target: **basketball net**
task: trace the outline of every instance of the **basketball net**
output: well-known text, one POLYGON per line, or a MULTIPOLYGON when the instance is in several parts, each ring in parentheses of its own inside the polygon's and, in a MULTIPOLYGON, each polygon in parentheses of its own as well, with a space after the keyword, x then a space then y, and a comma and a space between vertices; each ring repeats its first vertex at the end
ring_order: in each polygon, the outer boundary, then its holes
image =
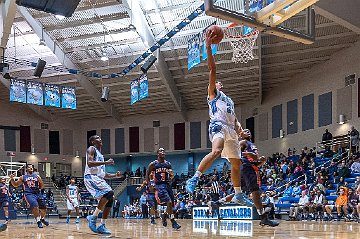
POLYGON ((249 61, 254 59, 254 51, 253 53, 254 46, 259 34, 259 31, 255 30, 245 35, 241 35, 237 36, 233 35, 230 35, 230 28, 231 28, 237 25, 235 24, 231 24, 224 30, 225 36, 229 39, 230 39, 231 46, 233 47, 233 54, 232 61, 235 63, 248 63, 249 61))

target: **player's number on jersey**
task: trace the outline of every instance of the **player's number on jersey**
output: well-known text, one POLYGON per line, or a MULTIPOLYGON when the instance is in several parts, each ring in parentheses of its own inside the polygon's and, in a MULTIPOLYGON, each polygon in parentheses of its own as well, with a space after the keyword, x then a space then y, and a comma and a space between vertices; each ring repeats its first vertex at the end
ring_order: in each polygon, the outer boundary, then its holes
POLYGON ((166 181, 166 173, 161 173, 161 181, 166 181))
POLYGON ((35 187, 35 181, 29 180, 27 182, 28 187, 31 188, 35 187))

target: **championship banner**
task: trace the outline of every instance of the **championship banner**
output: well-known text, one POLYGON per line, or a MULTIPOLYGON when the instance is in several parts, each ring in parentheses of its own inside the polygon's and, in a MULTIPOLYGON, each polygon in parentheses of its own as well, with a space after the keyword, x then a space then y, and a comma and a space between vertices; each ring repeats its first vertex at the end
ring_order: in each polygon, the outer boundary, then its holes
POLYGON ((42 105, 44 104, 43 99, 43 84, 39 82, 33 81, 28 81, 27 84, 27 103, 32 104, 38 105, 42 105))
MULTIPOLYGON (((219 208, 220 218, 224 219, 241 220, 250 220, 255 219, 254 216, 253 210, 255 209, 251 208, 253 207, 225 205, 227 206, 222 206, 219 208)), ((208 207, 193 207, 193 219, 196 220, 213 220, 218 218, 216 211, 212 217, 209 216, 208 207)))
POLYGON ((200 64, 200 34, 197 34, 197 35, 188 41, 188 70, 190 70, 197 65, 200 64))
POLYGON ((229 236, 252 237, 253 235, 253 223, 252 221, 244 220, 226 220, 222 221, 214 220, 193 220, 193 232, 200 233, 210 234, 215 235, 229 236))
POLYGON ((77 103, 75 89, 76 88, 72 87, 62 86, 61 88, 62 94, 61 98, 62 108, 71 109, 76 109, 77 107, 77 103))
POLYGON ((25 80, 21 80, 11 79, 10 82, 10 101, 15 102, 26 103, 26 82, 25 80))
POLYGON ((137 78, 136 80, 132 81, 131 82, 131 104, 132 104, 136 103, 139 99, 139 92, 138 87, 139 89, 139 82, 137 78))
POLYGON ((45 106, 49 106, 60 107, 60 87, 57 85, 45 84, 45 95, 44 93, 45 101, 45 106))
POLYGON ((144 98, 148 97, 148 79, 146 74, 144 74, 140 76, 139 81, 139 89, 140 87, 139 93, 140 91, 139 96, 139 100, 143 99, 144 98))

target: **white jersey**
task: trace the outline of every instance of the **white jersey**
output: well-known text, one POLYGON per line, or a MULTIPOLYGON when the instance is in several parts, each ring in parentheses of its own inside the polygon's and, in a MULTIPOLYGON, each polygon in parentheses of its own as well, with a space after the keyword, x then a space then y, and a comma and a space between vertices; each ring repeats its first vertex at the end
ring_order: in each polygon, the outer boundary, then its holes
MULTIPOLYGON (((101 178, 104 178, 105 176, 105 165, 103 165, 95 167, 89 167, 87 163, 88 163, 88 157, 86 153, 86 164, 85 168, 84 175, 96 175, 101 178)), ((94 161, 97 162, 104 162, 104 157, 98 149, 95 148, 97 147, 93 147, 95 150, 94 161)))
POLYGON ((68 189, 69 197, 72 198, 77 198, 77 186, 75 185, 70 185, 72 184, 68 185, 68 189))
POLYGON ((211 102, 208 98, 209 111, 210 121, 212 123, 218 122, 234 128, 235 124, 235 121, 236 117, 234 107, 234 103, 231 98, 227 96, 221 91, 216 90, 216 96, 211 102))

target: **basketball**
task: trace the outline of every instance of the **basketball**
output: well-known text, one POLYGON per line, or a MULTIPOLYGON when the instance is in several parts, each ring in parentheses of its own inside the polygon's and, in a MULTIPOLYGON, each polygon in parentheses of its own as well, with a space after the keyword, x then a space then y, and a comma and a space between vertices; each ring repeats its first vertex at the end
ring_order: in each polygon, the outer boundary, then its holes
POLYGON ((208 31, 212 31, 216 36, 213 40, 212 44, 219 44, 222 40, 224 36, 224 32, 222 28, 218 26, 214 25, 212 26, 210 26, 207 31, 208 33, 208 31))

